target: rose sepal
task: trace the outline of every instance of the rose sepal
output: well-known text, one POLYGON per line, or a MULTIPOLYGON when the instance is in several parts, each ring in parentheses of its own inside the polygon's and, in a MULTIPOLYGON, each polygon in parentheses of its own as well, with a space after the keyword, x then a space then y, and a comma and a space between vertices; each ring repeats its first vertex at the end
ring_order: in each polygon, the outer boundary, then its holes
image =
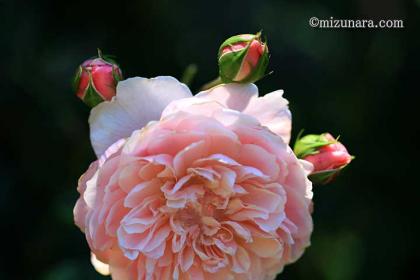
POLYGON ((320 185, 325 185, 333 181, 339 174, 348 164, 345 165, 339 168, 327 170, 319 171, 311 173, 308 177, 308 178, 313 184, 320 185))
POLYGON ((310 134, 306 135, 303 137, 298 136, 297 140, 295 142, 294 149, 293 147, 294 152, 298 158, 303 158, 309 155, 313 155, 319 153, 319 148, 332 144, 336 143, 338 138, 334 140, 330 140, 326 137, 326 133, 325 133, 318 135, 314 134, 310 134))

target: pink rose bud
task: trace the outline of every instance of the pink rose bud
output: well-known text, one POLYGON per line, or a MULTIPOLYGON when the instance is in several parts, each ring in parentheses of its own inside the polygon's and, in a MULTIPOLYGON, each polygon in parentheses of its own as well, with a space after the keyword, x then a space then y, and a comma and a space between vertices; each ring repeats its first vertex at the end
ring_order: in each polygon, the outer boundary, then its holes
POLYGON ((116 86, 118 82, 123 79, 121 70, 117 64, 112 60, 105 56, 104 57, 99 49, 98 52, 98 57, 87 60, 80 65, 74 79, 74 86, 78 97, 89 106, 93 107, 105 100, 111 100, 116 93, 116 86))
POLYGON ((309 177, 314 183, 323 184, 331 182, 345 166, 349 164, 353 158, 348 152, 344 145, 338 141, 330 133, 325 133, 320 135, 307 135, 297 140, 294 147, 294 151, 297 157, 303 159, 312 163, 314 167, 313 171, 309 177))
POLYGON ((224 42, 220 47, 218 56, 219 72, 221 80, 225 83, 237 82, 240 83, 252 83, 262 78, 265 74, 269 59, 267 44, 261 41, 261 33, 254 34, 244 34, 231 37, 224 42))

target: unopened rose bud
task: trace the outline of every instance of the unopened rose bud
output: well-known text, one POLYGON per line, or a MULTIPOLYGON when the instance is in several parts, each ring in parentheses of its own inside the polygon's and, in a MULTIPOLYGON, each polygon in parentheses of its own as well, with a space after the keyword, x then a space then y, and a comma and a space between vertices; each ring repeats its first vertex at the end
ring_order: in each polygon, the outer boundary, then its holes
POLYGON ((324 184, 331 182, 345 166, 349 164, 353 158, 348 152, 344 145, 328 133, 318 135, 307 135, 297 140, 294 147, 294 151, 297 157, 303 159, 312 163, 314 167, 313 171, 309 177, 313 183, 324 184))
POLYGON ((115 62, 103 56, 98 49, 98 56, 99 57, 87 60, 80 65, 74 79, 74 86, 76 91, 76 95, 89 106, 93 107, 105 100, 111 100, 116 93, 116 84, 123 78, 121 70, 115 62))
POLYGON ((228 38, 220 47, 218 56, 219 72, 219 76, 224 83, 238 82, 239 83, 252 83, 262 78, 265 74, 269 59, 268 49, 267 44, 261 41, 261 33, 254 34, 256 35, 248 34, 239 35, 228 38))

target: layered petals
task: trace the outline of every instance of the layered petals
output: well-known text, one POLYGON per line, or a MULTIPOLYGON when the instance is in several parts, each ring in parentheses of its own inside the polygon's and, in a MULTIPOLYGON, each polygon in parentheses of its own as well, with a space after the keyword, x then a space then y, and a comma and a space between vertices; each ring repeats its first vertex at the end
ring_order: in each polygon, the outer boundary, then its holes
POLYGON ((115 280, 153 279, 274 279, 276 274, 287 264, 295 261, 309 244, 309 238, 312 231, 311 206, 311 184, 307 177, 309 165, 298 160, 282 138, 288 134, 276 134, 269 129, 270 123, 283 129, 290 119, 281 119, 278 114, 288 112, 287 103, 274 94, 266 99, 258 98, 255 85, 225 85, 191 98, 177 100, 167 106, 159 120, 123 137, 117 148, 111 146, 88 170, 79 182, 80 197, 74 210, 76 223, 86 235, 90 248, 100 262, 108 264, 111 275, 115 280), (272 100, 278 101, 277 105, 271 104, 272 100))
MULTIPOLYGON (((232 84, 220 85, 206 91, 200 92, 192 99, 183 99, 172 102, 164 111, 163 116, 179 111, 192 110, 194 104, 207 104, 214 101, 225 108, 241 112, 254 117, 264 126, 268 128, 283 139, 285 143, 289 143, 291 130, 291 114, 288 108, 288 101, 283 96, 283 90, 278 90, 267 94, 262 97, 258 97, 258 88, 253 84, 232 84)), ((212 105, 206 105, 206 110, 213 110, 218 106, 212 105)))

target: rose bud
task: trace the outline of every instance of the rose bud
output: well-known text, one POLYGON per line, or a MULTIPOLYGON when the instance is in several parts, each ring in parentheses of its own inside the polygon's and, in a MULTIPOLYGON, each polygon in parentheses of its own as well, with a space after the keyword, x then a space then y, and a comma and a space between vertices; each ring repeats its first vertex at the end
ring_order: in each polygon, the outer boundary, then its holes
POLYGON ((327 132, 319 135, 307 135, 297 140, 294 147, 294 151, 297 157, 303 159, 312 163, 314 168, 309 177, 313 183, 322 184, 326 184, 332 181, 344 167, 348 165, 354 157, 350 155, 344 145, 327 132))
POLYGON ((116 86, 118 82, 123 79, 121 70, 117 64, 112 60, 105 56, 104 57, 99 49, 98 52, 98 57, 87 60, 80 65, 74 79, 74 86, 76 91, 76 95, 85 103, 89 106, 93 107, 105 100, 111 100, 116 93, 116 86))
POLYGON ((219 71, 219 75, 223 83, 239 82, 237 83, 252 83, 260 79, 265 75, 265 71, 268 65, 269 57, 267 44, 261 41, 261 33, 254 34, 244 34, 231 37, 224 42, 220 47, 218 57, 219 71))

